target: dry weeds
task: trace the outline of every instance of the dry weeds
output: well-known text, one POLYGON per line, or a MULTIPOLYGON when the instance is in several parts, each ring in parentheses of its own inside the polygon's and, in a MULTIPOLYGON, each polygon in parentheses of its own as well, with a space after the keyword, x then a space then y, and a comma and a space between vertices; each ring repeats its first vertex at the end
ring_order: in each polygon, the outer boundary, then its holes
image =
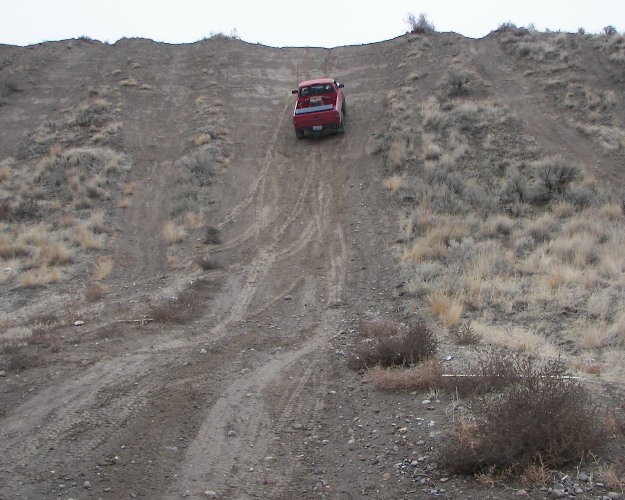
POLYGON ((163 236, 166 242, 170 244, 180 243, 186 236, 186 232, 183 226, 179 225, 173 220, 168 220, 164 225, 162 231, 163 236))

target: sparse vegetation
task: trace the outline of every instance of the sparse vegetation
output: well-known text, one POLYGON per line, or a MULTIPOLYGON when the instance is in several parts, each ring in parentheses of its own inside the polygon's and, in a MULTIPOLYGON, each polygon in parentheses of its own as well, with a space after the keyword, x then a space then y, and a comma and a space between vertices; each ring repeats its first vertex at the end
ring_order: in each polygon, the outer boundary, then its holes
POLYGON ((411 33, 419 34, 430 33, 435 31, 435 26, 427 18, 426 14, 423 13, 419 14, 418 19, 413 13, 408 13, 406 21, 410 28, 411 33))
POLYGON ((166 242, 170 244, 179 243, 185 238, 186 234, 184 227, 177 224, 172 220, 168 220, 164 225, 162 230, 163 236, 166 242))
MULTIPOLYGON (((551 361, 542 366, 528 357, 507 357, 506 361, 513 371, 502 378, 507 383, 499 396, 488 393, 472 398, 468 404, 468 413, 461 418, 454 431, 447 439, 441 455, 442 462, 454 472, 474 474, 489 469, 522 475, 530 466, 543 466, 550 469, 578 462, 603 444, 605 437, 600 423, 601 419, 599 408, 592 403, 589 393, 577 381, 567 378, 563 365, 558 361, 551 361)), ((486 369, 499 376, 498 364, 486 365, 486 369)))
POLYGON ((359 327, 360 335, 364 337, 361 347, 356 350, 350 359, 350 368, 355 369, 378 366, 386 367, 395 366, 410 366, 415 365, 419 362, 431 358, 435 353, 438 345, 438 341, 432 332, 424 323, 415 321, 407 324, 403 324, 389 320, 372 320, 361 322, 359 327))

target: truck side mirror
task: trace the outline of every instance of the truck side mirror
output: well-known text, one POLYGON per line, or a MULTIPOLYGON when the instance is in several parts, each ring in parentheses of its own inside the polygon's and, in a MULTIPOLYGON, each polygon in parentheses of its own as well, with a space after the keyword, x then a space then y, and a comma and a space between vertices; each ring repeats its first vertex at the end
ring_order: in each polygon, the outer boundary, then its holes
POLYGON ((338 88, 344 88, 344 84, 338 84, 338 88))
POLYGON ((298 90, 296 89, 294 90, 292 90, 292 94, 298 94, 298 90))

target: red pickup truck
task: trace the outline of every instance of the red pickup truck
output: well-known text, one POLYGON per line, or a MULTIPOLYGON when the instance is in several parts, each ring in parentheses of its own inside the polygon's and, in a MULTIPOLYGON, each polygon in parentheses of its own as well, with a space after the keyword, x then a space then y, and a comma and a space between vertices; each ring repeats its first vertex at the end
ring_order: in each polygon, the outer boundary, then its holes
POLYGON ((344 85, 329 78, 320 79, 303 81, 299 84, 298 89, 292 91, 293 94, 297 94, 297 101, 293 113, 293 123, 297 137, 302 138, 308 133, 318 134, 330 131, 344 134, 344 118, 346 114, 346 104, 343 92, 344 85))

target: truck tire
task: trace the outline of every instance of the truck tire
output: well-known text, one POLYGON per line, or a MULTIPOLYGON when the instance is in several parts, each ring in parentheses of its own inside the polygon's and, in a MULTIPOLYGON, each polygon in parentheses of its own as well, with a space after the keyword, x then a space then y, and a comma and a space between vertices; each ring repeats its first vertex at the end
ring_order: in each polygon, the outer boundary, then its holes
POLYGON ((346 102, 344 99, 342 102, 342 114, 345 115, 347 114, 346 109, 346 102))
POLYGON ((302 131, 295 131, 297 139, 301 139, 304 138, 304 132, 302 131))

